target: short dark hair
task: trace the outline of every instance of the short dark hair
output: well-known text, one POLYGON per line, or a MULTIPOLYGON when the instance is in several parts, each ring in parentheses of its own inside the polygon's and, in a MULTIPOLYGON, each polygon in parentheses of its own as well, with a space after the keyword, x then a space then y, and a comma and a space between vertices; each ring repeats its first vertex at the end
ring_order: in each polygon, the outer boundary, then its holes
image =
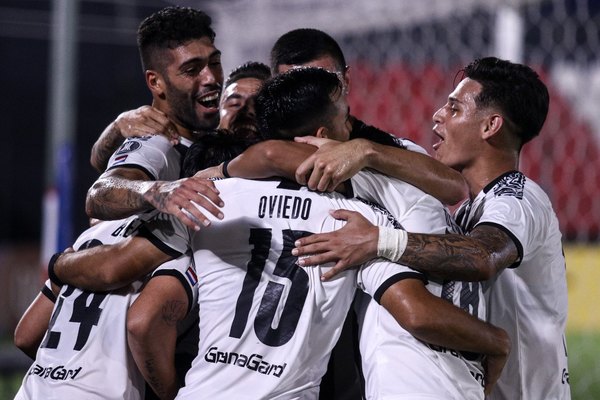
POLYGON ((148 69, 161 69, 165 63, 161 64, 159 58, 154 56, 157 50, 169 48, 173 49, 191 40, 207 37, 214 43, 215 33, 211 26, 212 20, 207 14, 201 11, 187 7, 177 7, 173 6, 164 8, 144 19, 139 26, 137 33, 137 42, 144 71, 148 69))
POLYGON ((521 140, 521 145, 525 144, 539 134, 547 116, 549 105, 549 94, 546 86, 540 79, 537 73, 528 66, 492 57, 488 57, 475 60, 465 67, 463 71, 464 76, 478 82, 482 87, 480 93, 476 96, 475 101, 478 108, 493 107, 498 107, 509 121, 508 126, 514 125, 513 131, 521 140))
POLYGON ((271 76, 271 72, 269 68, 266 64, 259 62, 249 61, 233 69, 226 80, 224 87, 226 87, 235 82, 241 79, 248 78, 254 78, 263 81, 268 80, 271 76))
POLYGON ((223 162, 233 159, 243 152, 252 142, 238 136, 221 132, 218 134, 209 134, 202 136, 194 143, 190 147, 187 151, 182 164, 182 174, 186 177, 192 176, 199 171, 214 166, 218 165, 223 162))
POLYGON ((265 82, 256 97, 255 104, 258 129, 266 138, 281 139, 290 139, 296 136, 302 136, 313 135, 320 126, 330 127, 332 118, 337 111, 332 96, 337 92, 342 93, 343 85, 337 75, 320 68, 297 68, 275 76, 265 82))
POLYGON ((329 56, 334 59, 340 72, 345 72, 347 68, 346 61, 342 51, 339 45, 331 36, 324 32, 317 29, 309 28, 302 28, 287 32, 278 39, 273 46, 270 55, 271 68, 274 75, 277 71, 277 67, 281 65, 302 65, 324 56, 329 56))

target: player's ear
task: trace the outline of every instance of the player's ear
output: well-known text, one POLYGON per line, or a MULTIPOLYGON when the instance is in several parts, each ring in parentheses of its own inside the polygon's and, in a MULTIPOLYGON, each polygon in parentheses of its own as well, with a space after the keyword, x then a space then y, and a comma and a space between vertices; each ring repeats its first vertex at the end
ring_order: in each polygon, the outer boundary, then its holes
POLYGON ((350 71, 350 67, 346 66, 344 71, 342 75, 343 77, 343 85, 344 95, 348 95, 350 87, 351 80, 350 71))
POLYGON ((145 76, 147 85, 151 92, 157 97, 164 98, 164 83, 161 75, 157 72, 153 70, 145 70, 145 76))
POLYGON ((504 123, 504 119, 500 114, 494 113, 485 118, 483 122, 482 131, 482 138, 485 140, 489 139, 498 133, 501 129, 504 123))
POLYGON ((322 126, 318 128, 315 134, 316 137, 323 138, 329 138, 329 131, 327 128, 322 126))

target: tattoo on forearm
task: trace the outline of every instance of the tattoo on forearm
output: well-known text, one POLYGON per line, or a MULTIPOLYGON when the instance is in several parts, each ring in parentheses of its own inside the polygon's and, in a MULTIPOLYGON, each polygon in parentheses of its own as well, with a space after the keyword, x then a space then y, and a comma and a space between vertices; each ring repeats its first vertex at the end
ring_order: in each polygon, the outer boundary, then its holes
POLYGON ((429 235, 409 234, 407 249, 401 258, 401 262, 434 277, 446 279, 461 280, 480 280, 483 270, 491 268, 506 267, 512 264, 518 257, 515 245, 505 232, 497 228, 491 227, 480 227, 475 237, 456 234, 438 235, 429 235))

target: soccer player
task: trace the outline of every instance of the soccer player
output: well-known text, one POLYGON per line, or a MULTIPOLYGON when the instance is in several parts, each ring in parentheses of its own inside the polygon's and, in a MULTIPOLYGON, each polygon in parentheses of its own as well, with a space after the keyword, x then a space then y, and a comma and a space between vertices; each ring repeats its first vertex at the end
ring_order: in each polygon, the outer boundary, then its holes
MULTIPOLYGON (((144 398, 145 388, 144 380, 129 351, 126 334, 126 316, 130 306, 141 292, 143 297, 156 285, 177 287, 177 297, 164 297, 160 300, 170 306, 163 318, 170 318, 170 324, 163 324, 152 333, 161 337, 160 353, 171 365, 174 372, 175 347, 177 339, 177 322, 182 321, 195 303, 195 280, 188 279, 194 267, 189 256, 183 255, 177 259, 166 263, 154 271, 151 276, 122 280, 107 278, 114 283, 109 291, 93 293, 67 284, 61 285, 55 278, 54 292, 48 284, 42 289, 42 296, 38 297, 22 318, 16 331, 15 339, 27 354, 33 355, 34 362, 25 376, 15 400, 60 398, 69 399, 93 399, 136 400, 144 398), (126 280, 127 286, 121 287, 126 280)), ((86 230, 74 243, 75 250, 116 243, 136 234, 143 221, 136 216, 123 220, 101 222, 86 230)), ((176 393, 179 381, 172 375, 170 384, 165 393, 176 393)), ((60 256, 60 252, 51 259, 49 271, 60 256)))
MULTIPOLYGON (((427 156, 425 149, 406 139, 401 139, 366 124, 350 114, 349 121, 351 127, 349 140, 339 146, 346 150, 344 157, 336 159, 329 158, 326 149, 321 149, 313 156, 314 148, 308 147, 303 150, 298 144, 287 142, 267 142, 261 145, 266 147, 256 158, 268 156, 273 157, 274 164, 285 162, 288 153, 295 154, 302 151, 302 172, 297 174, 297 180, 301 183, 305 183, 312 189, 331 191, 351 173, 346 169, 348 165, 356 166, 356 163, 346 164, 345 160, 354 161, 358 155, 366 155, 359 160, 362 168, 371 168, 388 175, 396 177, 416 186, 447 204, 454 204, 466 197, 466 184, 460 174, 427 156), (330 168, 322 170, 322 160, 327 161, 330 168), (313 171, 308 180, 307 171, 313 171)), ((351 70, 347 65, 344 55, 338 43, 328 34, 320 30, 303 28, 290 31, 280 37, 273 46, 271 53, 271 67, 274 75, 299 66, 320 67, 339 75, 344 85, 343 97, 347 96, 351 87, 351 70)), ((256 147, 253 151, 258 152, 262 147, 256 147)), ((359 169, 352 170, 352 176, 359 169)))
MULTIPOLYGON (((186 378, 186 385, 178 394, 178 398, 195 398, 200 394, 213 398, 258 398, 291 397, 316 398, 320 380, 352 299, 357 283, 385 306, 392 314, 380 313, 382 333, 391 328, 409 350, 405 351, 405 382, 386 380, 380 383, 383 392, 393 385, 410 394, 417 390, 439 393, 443 398, 483 398, 483 387, 469 371, 482 375, 475 362, 467 364, 457 351, 438 352, 421 341, 457 349, 488 354, 490 364, 501 369, 508 347, 505 334, 428 291, 425 277, 409 269, 388 263, 376 268, 370 266, 325 285, 318 279, 321 272, 297 268, 297 259, 289 253, 290 247, 297 238, 313 232, 332 229, 329 209, 350 206, 381 223, 395 221, 388 213, 377 212, 362 202, 346 199, 338 194, 317 194, 290 182, 277 180, 259 182, 236 179, 229 179, 215 183, 227 199, 224 221, 214 221, 210 231, 192 233, 173 219, 158 218, 154 235, 167 238, 167 243, 152 241, 134 262, 160 262, 168 252, 158 250, 168 243, 180 252, 191 245, 198 263, 200 327, 199 354, 186 378), (442 370, 434 384, 424 378, 433 368, 442 370), (421 370, 413 367, 420 359, 425 363, 421 370), (465 379, 457 385, 457 375, 465 379), (398 328, 398 321, 405 329, 398 328)), ((401 224, 429 231, 443 231, 447 228, 444 210, 440 203, 408 184, 404 184, 404 211, 401 224)), ((344 110, 340 82, 334 74, 319 70, 330 86, 312 86, 328 100, 324 103, 313 97, 305 100, 329 117, 337 116, 339 110, 344 110), (332 91, 337 95, 334 103, 329 96, 332 91)), ((65 254, 56 266, 59 277, 65 272, 90 271, 81 260, 71 263, 65 254)), ((342 111, 343 118, 316 127, 315 131, 343 132, 346 118, 342 111)), ((106 250, 115 255, 117 250, 92 249, 87 255, 102 263, 107 257, 95 250, 106 250)), ((293 71, 299 82, 308 82, 304 71, 293 71)), ((314 123, 298 129, 314 129, 314 123)), ((315 118, 317 125, 326 119, 315 118)), ((132 241, 145 240, 137 236, 132 241)), ((370 380, 378 379, 369 373, 370 380)))
POLYGON ((328 277, 333 276, 336 271, 376 256, 384 256, 441 279, 458 279, 474 281, 487 281, 488 321, 507 329, 513 345, 507 364, 490 399, 570 399, 570 393, 566 344, 564 336, 567 313, 566 270, 558 222, 547 195, 537 184, 518 170, 520 152, 523 146, 540 133, 548 111, 549 95, 545 85, 530 67, 491 57, 474 60, 464 68, 462 80, 449 96, 447 103, 433 115, 433 132, 440 140, 434 146, 438 160, 461 172, 469 184, 470 198, 456 211, 456 219, 468 235, 425 235, 398 231, 382 232, 367 223, 357 214, 338 212, 337 216, 349 220, 344 230, 332 235, 300 239, 294 254, 302 255, 324 253, 302 260, 303 266, 340 259, 328 277))
MULTIPOLYGON (((211 26, 211 18, 203 12, 189 8, 167 7, 146 18, 138 27, 138 45, 147 85, 152 94, 154 107, 162 112, 171 122, 179 137, 179 145, 175 146, 166 138, 161 135, 127 139, 109 161, 108 168, 89 189, 86 201, 86 211, 90 217, 105 220, 117 219, 155 208, 174 215, 196 230, 209 221, 191 203, 202 204, 206 209, 218 216, 219 212, 217 207, 221 202, 212 184, 204 180, 193 178, 180 180, 181 155, 201 131, 216 128, 219 119, 218 106, 223 78, 220 52, 214 45, 215 34, 211 26)), ((113 130, 117 124, 113 124, 108 130, 113 130)), ((115 137, 111 132, 106 136, 115 137)))

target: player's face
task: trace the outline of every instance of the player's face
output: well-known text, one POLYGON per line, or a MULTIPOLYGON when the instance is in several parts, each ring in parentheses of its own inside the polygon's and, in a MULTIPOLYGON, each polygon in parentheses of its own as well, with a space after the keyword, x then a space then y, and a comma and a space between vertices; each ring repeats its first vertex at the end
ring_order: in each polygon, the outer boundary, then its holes
POLYGON ((481 90, 481 85, 477 82, 468 78, 464 78, 449 96, 446 104, 433 114, 433 133, 441 139, 433 145, 437 159, 446 165, 460 171, 472 165, 482 147, 483 139, 480 134, 484 120, 484 114, 476 107, 475 98, 481 90))
POLYGON ((263 81, 255 78, 242 78, 226 87, 221 97, 220 108, 220 119, 219 128, 223 129, 227 129, 242 137, 255 137, 258 132, 256 121, 254 106, 254 98, 258 92, 261 86, 263 81))
POLYGON ((219 120, 219 112, 218 107, 223 79, 223 75, 220 52, 206 36, 199 39, 190 41, 173 49, 168 50, 171 62, 167 66, 165 80, 166 85, 164 96, 169 109, 168 114, 179 124, 191 130, 204 130, 216 128, 219 120))

